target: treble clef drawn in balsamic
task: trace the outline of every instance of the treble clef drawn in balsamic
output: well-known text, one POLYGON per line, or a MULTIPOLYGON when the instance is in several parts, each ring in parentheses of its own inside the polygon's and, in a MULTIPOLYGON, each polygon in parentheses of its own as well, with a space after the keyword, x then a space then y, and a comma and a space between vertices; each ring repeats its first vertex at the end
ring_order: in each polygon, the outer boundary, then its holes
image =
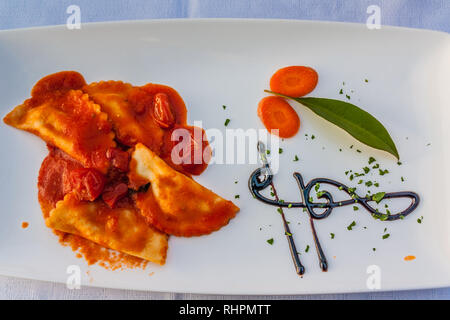
POLYGON ((266 157, 266 150, 265 146, 262 142, 258 142, 258 149, 263 165, 252 173, 248 182, 250 191, 254 198, 267 204, 278 207, 282 218, 286 237, 287 237, 293 262, 295 266, 297 274, 302 275, 305 273, 305 267, 301 264, 291 231, 290 230, 284 214, 283 208, 304 208, 309 216, 310 224, 321 269, 324 271, 328 271, 328 265, 326 257, 323 251, 315 228, 314 221, 326 218, 332 213, 334 208, 350 205, 357 203, 363 206, 374 218, 378 218, 384 221, 393 221, 405 217, 414 211, 417 207, 420 201, 419 194, 407 191, 399 192, 385 193, 383 199, 408 198, 411 200, 411 204, 405 209, 397 214, 389 215, 384 215, 368 203, 375 201, 370 197, 362 197, 353 192, 355 190, 337 181, 325 178, 315 178, 305 185, 302 175, 295 171, 293 175, 299 187, 302 200, 301 202, 291 202, 280 200, 276 191, 273 181, 273 175, 266 157), (323 199, 327 202, 316 203, 312 201, 310 196, 311 190, 318 184, 322 185, 327 184, 333 186, 347 193, 351 199, 335 202, 331 194, 327 191, 323 191, 318 195, 318 199, 323 199), (259 193, 270 185, 275 199, 270 199, 259 193), (314 210, 319 209, 323 211, 318 213, 314 210))

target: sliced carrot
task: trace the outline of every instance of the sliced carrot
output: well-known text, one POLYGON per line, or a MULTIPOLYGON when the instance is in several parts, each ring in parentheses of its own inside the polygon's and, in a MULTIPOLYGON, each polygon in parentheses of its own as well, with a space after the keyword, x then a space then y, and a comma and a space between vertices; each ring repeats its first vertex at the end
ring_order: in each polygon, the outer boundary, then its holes
POLYGON ((305 95, 313 91, 316 86, 318 82, 318 76, 317 72, 313 69, 309 67, 301 66, 291 66, 280 69, 271 77, 270 81, 270 85, 271 91, 293 97, 300 97, 305 95))
POLYGON ((300 119, 296 112, 283 98, 275 96, 268 96, 261 100, 258 105, 258 115, 269 132, 277 135, 282 138, 288 138, 294 136, 300 128, 300 119), (278 134, 272 130, 279 129, 278 134))

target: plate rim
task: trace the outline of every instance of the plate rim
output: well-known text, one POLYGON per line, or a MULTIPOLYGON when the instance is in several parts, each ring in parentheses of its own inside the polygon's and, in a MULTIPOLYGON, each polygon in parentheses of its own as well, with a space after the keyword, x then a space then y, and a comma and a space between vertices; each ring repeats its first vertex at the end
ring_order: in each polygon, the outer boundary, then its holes
MULTIPOLYGON (((285 19, 229 18, 178 18, 176 19, 153 19, 131 20, 106 21, 98 22, 84 22, 83 26, 100 28, 115 25, 127 25, 164 24, 170 24, 221 23, 272 23, 276 24, 285 23, 290 23, 300 25, 338 25, 344 27, 360 29, 367 26, 362 23, 333 21, 305 20, 285 19)), ((450 287, 450 282, 442 283, 442 285, 418 286, 412 286, 408 288, 377 290, 364 289, 358 290, 315 290, 303 293, 287 290, 287 293, 251 293, 251 291, 243 293, 227 293, 212 291, 165 290, 156 290, 134 289, 128 286, 124 287, 120 287, 106 284, 84 284, 81 286, 101 288, 108 288, 121 290, 131 290, 151 292, 172 293, 187 293, 213 295, 230 295, 235 296, 239 295, 260 296, 277 295, 277 296, 300 295, 334 294, 353 293, 364 293, 396 291, 421 290, 426 289, 450 287)), ((1 36, 6 34, 53 31, 62 30, 66 28, 64 24, 59 25, 41 26, 0 30, 0 41, 2 40, 1 36)), ((450 40, 450 34, 443 31, 413 28, 397 26, 383 25, 381 30, 388 31, 416 32, 430 34, 443 35, 443 39, 450 40)), ((64 282, 43 280, 38 277, 32 278, 33 277, 9 275, 11 274, 0 267, 0 274, 8 277, 41 281, 53 283, 60 283, 64 285, 64 282)))
MULTIPOLYGON (((350 22, 323 20, 288 19, 254 18, 165 18, 163 19, 140 19, 134 20, 130 19, 88 22, 82 22, 82 26, 93 27, 101 27, 119 24, 149 24, 182 23, 285 23, 310 24, 336 25, 357 28, 366 28, 366 24, 357 22, 350 22)), ((412 32, 418 32, 438 34, 445 36, 450 37, 450 33, 439 30, 417 28, 389 25, 381 25, 381 28, 373 31, 389 30, 388 31, 392 30, 412 32)), ((0 35, 5 33, 24 32, 39 30, 45 31, 65 29, 66 25, 64 24, 58 24, 54 25, 50 25, 26 27, 22 28, 2 29, 0 31, 0 35)))

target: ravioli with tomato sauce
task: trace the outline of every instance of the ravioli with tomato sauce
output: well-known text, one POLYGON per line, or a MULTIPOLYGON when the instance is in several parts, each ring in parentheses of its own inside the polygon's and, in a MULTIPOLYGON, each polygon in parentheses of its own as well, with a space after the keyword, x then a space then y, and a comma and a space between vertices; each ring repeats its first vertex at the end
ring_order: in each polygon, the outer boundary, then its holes
POLYGON ((105 247, 136 258, 126 265, 146 265, 135 261, 141 259, 159 264, 165 264, 168 245, 168 234, 183 236, 203 235, 218 230, 232 218, 238 210, 234 204, 221 198, 192 180, 189 176, 201 174, 207 167, 211 152, 203 129, 190 126, 186 123, 187 109, 182 99, 175 90, 167 86, 156 84, 149 84, 139 87, 118 81, 110 81, 87 84, 79 73, 72 71, 64 71, 44 77, 33 87, 30 98, 10 112, 4 119, 5 123, 41 137, 48 145, 49 153, 42 163, 38 180, 38 197, 47 226, 53 229, 63 243, 69 243, 73 249, 80 248, 89 263, 104 259, 104 252, 95 248, 105 247), (161 171, 161 179, 156 182, 135 168, 136 157, 130 162, 131 156, 143 151, 148 152, 161 171), (178 148, 178 140, 172 136, 180 130, 184 133, 184 144, 189 146, 188 151, 178 148), (184 190, 187 201, 183 207, 175 195, 184 190), (167 226, 169 210, 178 218, 167 226), (194 196, 200 200, 195 208, 194 196))
POLYGON ((61 72, 42 78, 32 89, 31 98, 15 108, 3 119, 5 123, 12 126, 32 133, 38 136, 48 143, 62 150, 89 168, 94 168, 104 173, 108 170, 109 164, 106 153, 108 149, 116 147, 114 136, 107 114, 101 111, 100 106, 92 101, 89 96, 80 90, 85 84, 84 78, 80 74, 73 72, 61 72))
POLYGON ((139 143, 135 147, 130 165, 129 179, 133 181, 138 181, 134 184, 150 183, 149 189, 145 192, 140 192, 135 195, 137 207, 141 210, 142 215, 153 225, 160 230, 172 235, 188 237, 208 234, 219 229, 228 223, 240 209, 230 201, 224 199, 185 175, 175 170, 169 166, 150 149, 139 143))

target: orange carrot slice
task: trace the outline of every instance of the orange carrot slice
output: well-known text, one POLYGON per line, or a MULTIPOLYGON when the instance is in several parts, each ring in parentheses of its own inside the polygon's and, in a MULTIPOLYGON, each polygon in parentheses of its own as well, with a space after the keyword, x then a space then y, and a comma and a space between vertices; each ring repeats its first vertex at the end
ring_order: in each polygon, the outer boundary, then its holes
POLYGON ((291 66, 280 69, 271 77, 270 81, 270 85, 271 91, 293 97, 300 97, 305 95, 313 91, 317 84, 318 80, 318 76, 317 72, 313 69, 309 67, 301 66, 291 66))
POLYGON ((261 100, 258 105, 258 115, 269 132, 277 134, 271 130, 279 129, 279 130, 277 135, 282 138, 288 138, 294 136, 300 128, 300 119, 296 112, 283 98, 275 96, 268 96, 261 100))

